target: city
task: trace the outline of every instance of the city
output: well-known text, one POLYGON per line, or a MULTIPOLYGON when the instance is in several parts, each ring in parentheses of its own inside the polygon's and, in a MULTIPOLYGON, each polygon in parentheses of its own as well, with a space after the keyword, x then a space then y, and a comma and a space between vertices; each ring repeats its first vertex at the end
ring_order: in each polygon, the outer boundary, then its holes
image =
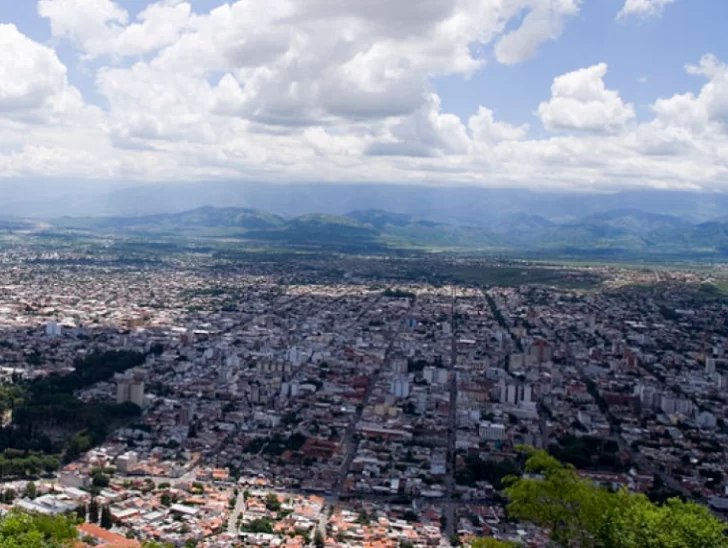
POLYGON ((487 263, 465 259, 305 258, 246 262, 199 256, 173 256, 156 264, 122 265, 77 254, 17 250, 2 256, 0 319, 2 327, 4 507, 51 515, 80 511, 87 520, 79 532, 98 543, 155 541, 198 546, 304 546, 313 543, 335 546, 444 546, 482 536, 547 547, 549 535, 541 528, 507 519, 503 480, 522 471, 521 445, 545 449, 597 484, 645 493, 659 501, 678 494, 708 506, 718 515, 727 510, 725 401, 728 382, 728 308, 716 294, 716 272, 618 267, 549 267, 563 276, 550 284, 432 283, 412 271, 440 270, 528 278, 535 265, 487 263), (50 390, 77 415, 71 419, 55 408, 48 423, 50 390), (89 409, 104 416, 105 428, 86 418, 89 409), (28 440, 10 434, 33 426, 28 440))

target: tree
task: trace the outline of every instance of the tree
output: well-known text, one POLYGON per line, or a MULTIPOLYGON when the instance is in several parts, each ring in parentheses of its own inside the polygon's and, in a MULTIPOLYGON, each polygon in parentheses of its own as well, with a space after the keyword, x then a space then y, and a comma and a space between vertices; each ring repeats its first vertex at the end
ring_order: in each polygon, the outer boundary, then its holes
POLYGON ((278 512, 281 508, 281 504, 279 500, 277 495, 271 493, 266 496, 266 507, 269 511, 274 512, 278 512))
POLYGON ((109 506, 104 506, 101 511, 100 526, 106 529, 111 529, 113 525, 113 522, 109 506))
POLYGON ((101 470, 94 470, 92 474, 92 484, 94 487, 103 488, 108 487, 110 483, 110 479, 108 475, 107 475, 101 470))
POLYGON ((37 494, 37 488, 34 482, 33 483, 32 481, 27 483, 23 493, 23 497, 25 498, 32 499, 36 498, 37 494))
POLYGON ((163 493, 160 498, 160 501, 163 506, 167 507, 171 506, 171 499, 169 494, 167 493, 163 493))
POLYGON ((549 530, 554 544, 558 546, 578 546, 582 548, 728 548, 727 526, 709 513, 708 509, 695 503, 671 499, 662 505, 657 505, 641 494, 631 494, 624 490, 613 492, 595 485, 591 481, 579 478, 572 466, 563 464, 543 451, 531 451, 525 467, 528 476, 505 480, 510 484, 505 491, 510 500, 508 507, 509 517, 532 522, 549 530))
POLYGON ((498 540, 490 537, 488 538, 482 538, 476 539, 470 543, 471 548, 518 548, 518 544, 511 542, 498 540))
POLYGON ((323 534, 320 529, 317 529, 314 536, 314 544, 316 548, 323 548, 325 545, 325 539, 323 534))
POLYGON ((99 519, 99 505, 95 498, 92 498, 88 506, 88 521, 91 523, 98 523, 99 519))
POLYGON ((0 522, 0 546, 16 548, 54 548, 70 544, 77 536, 77 531, 74 523, 71 519, 61 516, 30 515, 12 509, 0 522))

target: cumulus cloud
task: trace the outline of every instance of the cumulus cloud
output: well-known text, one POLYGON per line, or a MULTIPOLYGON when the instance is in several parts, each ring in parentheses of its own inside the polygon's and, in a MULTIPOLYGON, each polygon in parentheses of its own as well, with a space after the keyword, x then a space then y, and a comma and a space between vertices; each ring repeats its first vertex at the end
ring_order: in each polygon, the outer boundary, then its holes
POLYGON ((625 0, 625 3, 623 7, 618 13, 617 18, 622 19, 632 16, 649 17, 659 16, 662 12, 665 6, 674 2, 676 0, 625 0))
POLYGON ((494 51, 499 62, 506 64, 513 64, 522 62, 535 56, 540 45, 546 41, 558 38, 563 33, 566 17, 578 15, 581 0, 555 0, 555 1, 534 6, 524 18, 520 26, 499 39, 494 51))
POLYGON ((435 94, 431 94, 428 98, 427 103, 411 116, 404 117, 396 122, 387 132, 385 139, 374 142, 368 149, 369 154, 376 155, 431 157, 450 154, 466 154, 470 149, 470 139, 464 126, 456 115, 441 113, 440 98, 435 94))
POLYGON ((13 24, 0 24, 0 50, 2 54, 0 65, 0 118, 28 123, 40 124, 83 123, 88 117, 98 114, 95 110, 87 108, 78 90, 68 83, 66 67, 61 63, 54 50, 33 41, 23 34, 13 24))
POLYGON ((434 91, 433 79, 445 75, 469 77, 487 62, 518 63, 534 56, 545 42, 556 39, 579 11, 578 0, 423 0, 419 2, 304 0, 231 1, 206 12, 195 13, 189 1, 159 0, 132 15, 121 0, 40 0, 38 13, 49 21, 54 44, 70 43, 95 86, 92 95, 104 108, 87 105, 52 47, 35 42, 10 25, 0 25, 0 176, 75 176, 88 178, 193 181, 242 178, 277 181, 342 181, 445 182, 569 189, 655 186, 680 188, 728 185, 728 86, 724 63, 710 55, 686 69, 704 82, 700 90, 655 99, 650 121, 636 121, 633 105, 604 83, 608 65, 600 64, 555 77, 549 98, 546 91, 536 113, 545 128, 558 133, 544 137, 484 105, 463 118, 448 111, 434 91))
POLYGON ((596 65, 565 74, 556 78, 551 88, 552 96, 550 101, 539 104, 538 114, 544 126, 550 131, 567 130, 612 133, 622 130, 626 124, 635 118, 634 106, 623 102, 617 91, 607 89, 603 79, 609 69, 604 62, 596 65))
POLYGON ((495 121, 493 111, 480 105, 477 114, 471 116, 468 122, 468 126, 475 141, 486 143, 490 143, 502 141, 520 140, 525 138, 528 131, 528 125, 515 126, 502 122, 495 121))
POLYGON ((138 14, 135 22, 128 24, 129 16, 127 11, 111 0, 40 0, 38 4, 38 14, 49 20, 53 37, 67 39, 84 52, 84 59, 92 59, 104 55, 119 57, 144 54, 153 52, 173 42, 189 23, 192 11, 190 3, 179 0, 165 0, 149 5, 138 14))

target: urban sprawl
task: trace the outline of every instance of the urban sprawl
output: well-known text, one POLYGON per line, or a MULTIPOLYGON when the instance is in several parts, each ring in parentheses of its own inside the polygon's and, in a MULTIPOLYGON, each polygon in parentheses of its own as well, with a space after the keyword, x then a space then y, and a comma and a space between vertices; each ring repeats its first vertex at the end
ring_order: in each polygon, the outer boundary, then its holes
MULTIPOLYGON (((194 255, 130 264, 61 253, 18 250, 0 255, 0 372, 2 376, 1 507, 45 514, 82 513, 85 521, 78 530, 87 545, 136 546, 147 540, 203 547, 250 546, 299 547, 311 545, 366 547, 447 546, 476 537, 493 537, 535 547, 549 545, 548 532, 506 519, 503 479, 522 472, 522 446, 546 449, 596 483, 664 497, 676 494, 700 501, 719 515, 728 509, 727 485, 728 306, 709 289, 715 281, 710 273, 606 267, 570 267, 556 285, 465 283, 403 275, 408 259, 338 258, 238 261, 194 255)), ((499 265, 451 259, 447 269, 497 269, 499 265)), ((422 271, 437 270, 436 258, 422 271)))

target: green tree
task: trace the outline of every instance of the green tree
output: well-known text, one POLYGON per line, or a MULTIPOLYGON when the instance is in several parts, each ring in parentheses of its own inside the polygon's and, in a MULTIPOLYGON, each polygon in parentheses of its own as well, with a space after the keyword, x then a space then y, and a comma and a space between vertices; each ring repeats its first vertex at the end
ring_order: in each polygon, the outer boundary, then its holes
POLYGON ((110 480, 109 476, 105 474, 102 470, 94 470, 92 474, 92 486, 99 488, 104 488, 109 486, 110 480))
POLYGON ((323 548, 325 545, 325 539, 323 534, 320 529, 317 529, 314 536, 314 544, 316 548, 323 548))
POLYGON ((30 515, 13 510, 0 521, 0 546, 11 548, 57 548, 71 545, 71 541, 77 537, 77 532, 74 522, 68 518, 61 516, 30 515))
POLYGON ((278 512, 281 508, 281 504, 279 500, 278 501, 278 496, 273 493, 269 493, 266 498, 266 507, 269 511, 274 512, 278 512))
POLYGON ((558 546, 577 546, 587 548, 728 548, 727 527, 723 522, 711 515, 708 509, 695 503, 671 499, 662 505, 653 504, 645 495, 628 493, 624 490, 613 492, 595 485, 589 480, 581 479, 570 465, 564 465, 544 451, 532 451, 526 463, 527 477, 506 479, 510 485, 505 491, 510 500, 508 507, 509 517, 532 522, 550 530, 552 542, 558 546))
POLYGON ((163 493, 160 498, 160 501, 163 506, 167 507, 171 506, 171 499, 169 493, 163 493))
POLYGON ((92 498, 88 506, 88 521, 91 523, 98 523, 99 519, 99 505, 96 499, 92 498))
POLYGON ((518 548, 519 544, 511 542, 498 540, 493 538, 480 538, 475 540, 470 543, 471 548, 518 548))
POLYGON ((107 505, 102 507, 100 521, 100 526, 106 529, 111 529, 113 525, 113 522, 110 509, 107 505))
POLYGON ((36 498, 37 494, 37 488, 34 482, 33 483, 32 481, 27 483, 25 488, 23 492, 23 497, 25 498, 32 499, 36 498))

